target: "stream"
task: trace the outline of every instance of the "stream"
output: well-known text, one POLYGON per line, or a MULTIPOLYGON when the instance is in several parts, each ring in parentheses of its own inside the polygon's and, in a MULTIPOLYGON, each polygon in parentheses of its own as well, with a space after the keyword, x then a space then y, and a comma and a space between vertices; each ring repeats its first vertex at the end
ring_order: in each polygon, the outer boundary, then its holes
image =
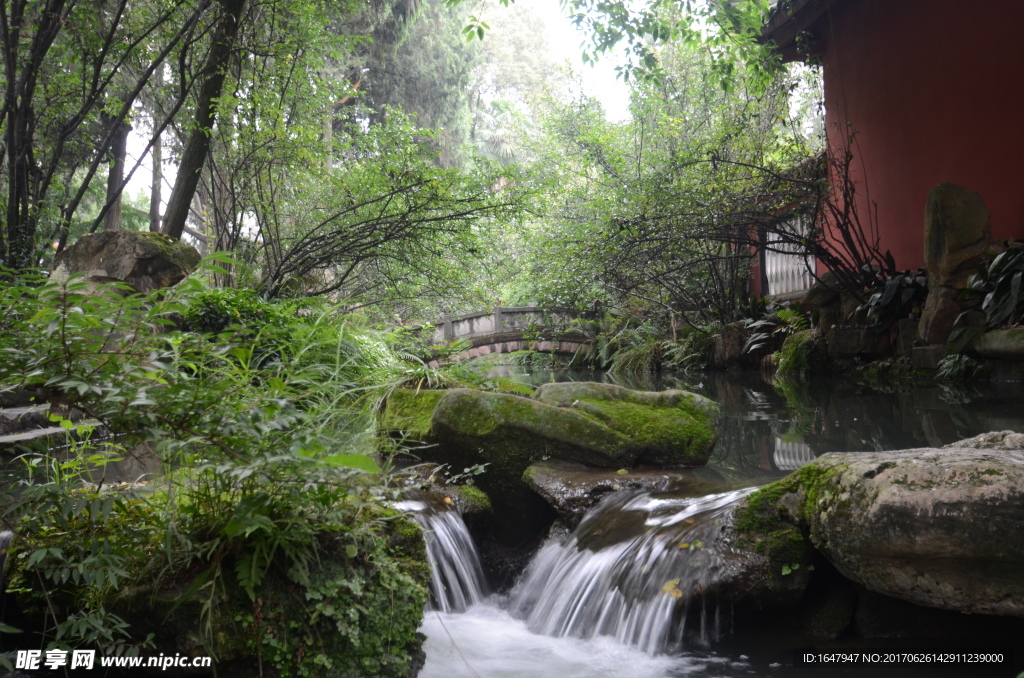
MULTIPOLYGON (((428 553, 434 567, 433 596, 422 626, 427 659, 419 678, 617 678, 849 676, 1017 675, 1004 669, 990 673, 956 667, 945 671, 934 666, 806 667, 793 664, 796 651, 808 642, 770 635, 740 643, 732 635, 732 610, 706 601, 692 610, 684 604, 709 570, 729 565, 700 548, 719 526, 729 506, 759 486, 778 479, 827 451, 868 451, 939 446, 991 430, 1024 430, 1024 384, 872 388, 835 379, 816 381, 793 390, 776 389, 754 373, 700 375, 694 380, 615 380, 626 387, 652 390, 681 387, 715 399, 723 409, 719 440, 708 466, 727 480, 728 492, 683 500, 668 493, 615 493, 592 509, 572 534, 551 537, 533 556, 511 591, 487 592, 472 539, 455 512, 427 502, 407 502, 428 534, 428 553)), ((501 374, 537 384, 554 380, 610 380, 600 373, 539 372, 499 367, 501 374)), ((852 640, 834 642, 831 647, 857 650, 899 647, 899 643, 852 640)))

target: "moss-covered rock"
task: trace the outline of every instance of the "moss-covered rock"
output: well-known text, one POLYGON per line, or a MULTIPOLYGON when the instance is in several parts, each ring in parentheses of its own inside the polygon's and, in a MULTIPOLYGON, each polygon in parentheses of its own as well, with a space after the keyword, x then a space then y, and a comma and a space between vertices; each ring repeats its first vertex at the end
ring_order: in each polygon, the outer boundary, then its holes
POLYGON ((437 404, 448 391, 442 390, 395 389, 388 396, 384 407, 378 420, 378 426, 381 433, 390 437, 404 440, 424 442, 430 439, 432 415, 437 404))
POLYGON ((432 492, 442 495, 447 503, 452 503, 461 516, 471 516, 489 514, 493 511, 491 500, 485 492, 475 485, 440 485, 430 488, 432 492))
POLYGON ((819 458, 788 477, 751 494, 737 510, 735 526, 740 544, 767 554, 773 563, 805 562, 811 543, 843 576, 876 592, 922 605, 956 611, 1024 617, 1024 543, 1006 536, 1024 533, 1024 436, 1010 432, 984 435, 940 449, 921 449, 876 453, 832 453, 819 458))
POLYGON ((507 471, 510 477, 518 479, 529 464, 546 456, 601 467, 631 466, 640 452, 626 436, 577 411, 553 406, 539 401, 517 396, 464 389, 451 389, 438 401, 432 420, 432 436, 444 449, 464 451, 475 463, 489 462, 495 470, 507 471))
POLYGON ((533 397, 541 402, 582 412, 629 439, 631 447, 638 448, 637 463, 661 466, 700 466, 707 462, 717 437, 713 419, 719 415, 718 405, 702 396, 684 391, 645 392, 637 391, 610 384, 590 382, 567 382, 542 385, 533 397))
POLYGON ((442 391, 395 390, 389 397, 380 418, 380 429, 391 436, 430 443, 416 452, 424 461, 445 463, 456 469, 487 463, 486 472, 476 480, 482 490, 489 496, 494 508, 494 536, 505 543, 520 543, 543 531, 554 517, 554 511, 521 480, 529 465, 548 458, 604 469, 632 468, 637 463, 678 466, 697 466, 705 464, 717 435, 713 424, 718 405, 700 396, 680 391, 644 393, 606 384, 545 384, 535 398, 465 389, 442 391))
POLYGON ((200 260, 199 252, 191 246, 159 233, 123 231, 106 231, 98 233, 87 234, 56 256, 51 281, 59 283, 78 273, 85 274, 86 280, 98 284, 115 281, 125 282, 138 292, 147 292, 177 284, 196 268, 200 260))

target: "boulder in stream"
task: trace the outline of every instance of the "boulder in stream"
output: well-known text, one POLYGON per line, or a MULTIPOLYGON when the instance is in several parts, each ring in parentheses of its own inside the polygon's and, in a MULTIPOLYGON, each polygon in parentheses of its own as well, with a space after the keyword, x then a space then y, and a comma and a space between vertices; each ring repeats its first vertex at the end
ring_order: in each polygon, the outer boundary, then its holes
POLYGON ((1024 534, 1024 435, 1007 431, 983 435, 940 448, 927 448, 887 452, 833 453, 825 455, 786 478, 754 493, 737 509, 737 535, 770 552, 804 534, 842 575, 872 591, 925 606, 962 612, 1024 617, 1024 542, 1011 536, 1024 534))
POLYGON ((577 464, 554 461, 541 461, 529 466, 523 475, 524 482, 547 501, 558 513, 564 524, 570 528, 575 528, 590 509, 608 494, 616 492, 643 491, 666 491, 679 496, 697 497, 727 491, 728 483, 718 472, 707 468, 683 469, 661 469, 647 468, 621 469, 617 471, 590 468, 577 464))
POLYGON ((632 447, 638 448, 637 463, 658 466, 703 466, 707 461, 716 440, 716 432, 713 422, 719 413, 717 404, 700 395, 678 390, 655 392, 636 391, 612 384, 589 382, 548 383, 538 388, 532 397, 544 403, 581 412, 628 438, 632 447))
POLYGON ((541 535, 554 518, 554 511, 522 481, 524 472, 534 462, 553 460, 606 469, 629 469, 639 463, 661 466, 691 467, 705 465, 716 438, 714 419, 718 411, 716 404, 696 395, 680 391, 657 393, 638 392, 607 384, 580 383, 544 385, 533 398, 467 389, 440 391, 395 390, 390 396, 380 418, 380 428, 391 436, 429 444, 416 452, 425 461, 449 464, 456 470, 487 463, 486 471, 476 481, 491 498, 494 508, 494 537, 506 544, 519 544, 541 535))

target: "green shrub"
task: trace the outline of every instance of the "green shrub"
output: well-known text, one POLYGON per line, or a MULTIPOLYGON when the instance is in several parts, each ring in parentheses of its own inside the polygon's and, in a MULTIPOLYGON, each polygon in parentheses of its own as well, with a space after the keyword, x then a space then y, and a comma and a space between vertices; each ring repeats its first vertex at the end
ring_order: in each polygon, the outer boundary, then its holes
POLYGON ((943 380, 954 381, 962 381, 969 380, 978 375, 982 367, 981 363, 969 356, 964 354, 953 354, 945 357, 939 361, 937 368, 936 377, 943 380))
POLYGON ((978 271, 969 280, 965 296, 982 296, 982 309, 986 312, 987 326, 993 328, 1007 325, 1011 326, 1019 324, 1024 316, 1024 244, 1017 244, 994 256, 989 262, 980 265, 978 271))
MULTIPOLYGON (((0 519, 16 531, 13 559, 26 609, 44 599, 47 614, 36 615, 44 647, 92 646, 109 653, 137 652, 156 619, 170 619, 196 637, 208 654, 262 661, 269 675, 397 676, 406 674, 426 596, 426 561, 418 531, 383 507, 394 496, 378 476, 377 464, 358 450, 372 430, 372 412, 364 393, 400 364, 381 339, 326 311, 301 318, 248 294, 208 290, 192 280, 154 294, 138 295, 119 285, 93 291, 76 279, 61 287, 34 278, 1 287, 0 388, 43 387, 64 408, 76 407, 121 436, 125 446, 147 439, 171 471, 148 494, 83 483, 86 473, 99 474, 112 450, 84 441, 71 461, 37 453, 22 456, 28 477, 0 490, 0 519), (172 319, 206 308, 209 333, 176 331, 172 319), (276 356, 258 358, 266 336, 275 338, 276 356), (227 315, 242 322, 222 326, 227 315)), ((54 415, 63 427, 83 428, 54 415)))

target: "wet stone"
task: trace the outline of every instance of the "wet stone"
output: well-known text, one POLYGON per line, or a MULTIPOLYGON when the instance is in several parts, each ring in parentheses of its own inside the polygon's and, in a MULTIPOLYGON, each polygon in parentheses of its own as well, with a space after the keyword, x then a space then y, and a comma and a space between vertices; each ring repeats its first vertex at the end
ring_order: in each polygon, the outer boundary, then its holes
POLYGON ((548 502, 558 513, 563 522, 571 528, 577 526, 588 510, 609 494, 626 491, 653 491, 666 492, 681 497, 695 497, 725 491, 729 484, 718 472, 708 468, 678 469, 639 468, 614 470, 590 468, 579 464, 551 460, 536 463, 530 466, 523 475, 523 481, 548 502))

